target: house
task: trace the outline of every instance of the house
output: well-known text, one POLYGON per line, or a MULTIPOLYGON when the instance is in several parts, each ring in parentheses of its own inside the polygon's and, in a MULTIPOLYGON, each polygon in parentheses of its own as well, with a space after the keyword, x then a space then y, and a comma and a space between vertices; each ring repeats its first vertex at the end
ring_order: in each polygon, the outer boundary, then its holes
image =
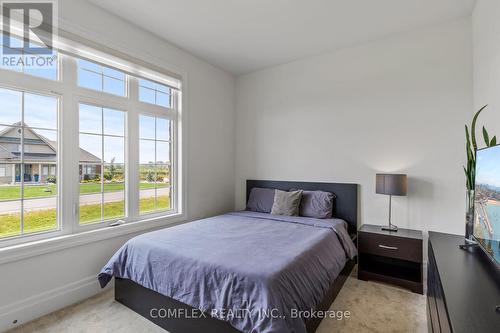
MULTIPOLYGON (((55 181, 56 174, 57 146, 57 142, 50 140, 35 130, 24 124, 24 166, 23 178, 24 182, 35 183, 45 183, 48 181, 55 181)), ((21 135, 20 122, 18 122, 0 132, 0 164, 0 184, 9 184, 21 182, 21 135)), ((81 179, 86 178, 94 179, 96 175, 100 175, 101 169, 100 165, 95 164, 100 163, 100 159, 94 155, 83 149, 80 149, 80 162, 79 173, 81 179)))

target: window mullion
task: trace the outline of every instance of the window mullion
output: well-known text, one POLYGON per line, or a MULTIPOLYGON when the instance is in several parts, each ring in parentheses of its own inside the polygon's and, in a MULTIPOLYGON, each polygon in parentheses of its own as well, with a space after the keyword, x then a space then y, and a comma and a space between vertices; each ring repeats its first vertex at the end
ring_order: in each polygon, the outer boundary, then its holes
MULTIPOLYGON (((139 202, 140 198, 139 177, 139 124, 139 109, 136 107, 127 108, 126 128, 127 128, 125 141, 126 143, 126 154, 125 158, 126 162, 126 189, 125 193, 126 197, 126 209, 130 220, 136 220, 139 216, 139 202)), ((131 101, 138 101, 138 82, 137 78, 129 76, 128 83, 128 95, 131 101)), ((133 106, 135 103, 131 103, 133 106)))
POLYGON ((74 184, 79 184, 78 177, 79 147, 78 122, 78 104, 74 98, 73 93, 77 80, 77 68, 75 59, 65 56, 61 60, 62 68, 62 80, 66 85, 62 95, 62 99, 60 103, 61 109, 59 116, 60 121, 59 128, 59 156, 60 166, 58 170, 57 182, 59 187, 59 210, 60 214, 59 219, 64 234, 69 234, 76 230, 78 222, 79 187, 74 184), (75 143, 77 143, 77 149, 75 149, 75 143))
POLYGON ((20 232, 22 236, 24 233, 24 204, 25 206, 24 199, 25 195, 24 194, 25 186, 24 182, 25 164, 25 158, 24 154, 25 150, 24 144, 25 128, 24 124, 25 106, 25 94, 23 91, 21 94, 21 123, 20 130, 21 128, 20 137, 20 146, 21 150, 20 152, 21 156, 20 163, 20 178, 21 184, 20 193, 21 205, 20 210, 21 208, 20 215, 20 232))

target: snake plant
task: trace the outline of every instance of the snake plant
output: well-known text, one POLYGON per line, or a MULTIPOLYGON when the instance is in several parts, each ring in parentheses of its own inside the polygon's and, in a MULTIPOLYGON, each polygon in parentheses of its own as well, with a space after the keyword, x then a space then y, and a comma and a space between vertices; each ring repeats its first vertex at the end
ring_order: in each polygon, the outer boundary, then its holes
MULTIPOLYGON (((476 132, 476 123, 478 118, 480 114, 487 106, 486 104, 474 115, 470 129, 470 133, 468 127, 469 126, 465 125, 466 141, 467 165, 463 167, 466 177, 466 186, 468 191, 474 190, 475 186, 475 168, 476 162, 475 157, 475 153, 477 149, 476 132)), ((487 130, 483 125, 482 130, 483 137, 486 147, 490 147, 496 145, 496 136, 490 139, 487 130)))

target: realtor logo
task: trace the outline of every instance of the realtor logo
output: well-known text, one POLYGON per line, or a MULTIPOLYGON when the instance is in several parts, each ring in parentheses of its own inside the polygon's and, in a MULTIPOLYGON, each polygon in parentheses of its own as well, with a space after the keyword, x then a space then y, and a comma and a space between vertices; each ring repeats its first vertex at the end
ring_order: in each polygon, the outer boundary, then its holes
POLYGON ((52 54, 54 17, 54 4, 51 2, 36 2, 11 1, 7 2, 2 2, 3 25, 3 54, 52 54), (11 38, 14 36, 21 37, 18 39, 11 38))
POLYGON ((2 50, 1 67, 15 70, 52 68, 57 65, 57 52, 53 49, 56 27, 56 4, 55 0, 35 1, 37 0, 25 1, 1 1, 2 19, 2 50))

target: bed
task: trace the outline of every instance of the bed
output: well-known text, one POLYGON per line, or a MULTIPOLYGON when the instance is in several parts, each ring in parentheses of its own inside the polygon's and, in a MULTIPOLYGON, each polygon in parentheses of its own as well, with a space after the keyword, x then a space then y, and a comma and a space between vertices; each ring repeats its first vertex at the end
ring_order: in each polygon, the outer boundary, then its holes
POLYGON ((354 266, 356 253, 354 243, 357 227, 358 204, 357 184, 295 182, 247 180, 247 199, 253 187, 287 190, 294 189, 329 191, 336 195, 332 218, 323 220, 311 218, 275 215, 246 211, 234 212, 144 234, 129 240, 110 260, 99 275, 99 281, 103 287, 115 276, 115 299, 170 332, 175 333, 211 332, 215 333, 314 332, 322 318, 310 318, 310 310, 328 310, 354 266))

